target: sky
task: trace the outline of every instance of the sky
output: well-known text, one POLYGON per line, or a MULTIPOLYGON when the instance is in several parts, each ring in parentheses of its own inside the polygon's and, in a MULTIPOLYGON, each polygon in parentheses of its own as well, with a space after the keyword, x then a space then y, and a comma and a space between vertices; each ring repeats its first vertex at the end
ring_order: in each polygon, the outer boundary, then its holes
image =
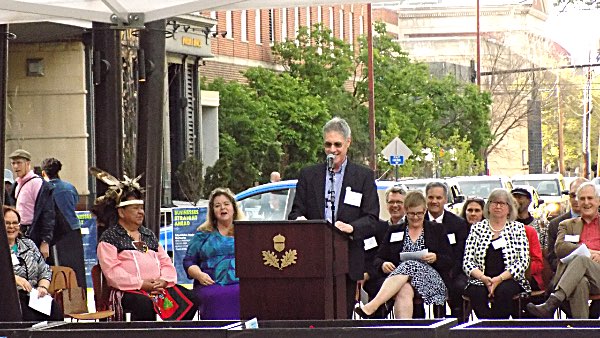
POLYGON ((563 11, 561 10, 564 6, 555 7, 546 22, 548 36, 560 44, 571 53, 574 64, 584 64, 589 62, 590 58, 592 63, 597 63, 596 59, 600 45, 600 31, 598 23, 600 20, 600 10, 587 7, 578 9, 571 5, 563 11))

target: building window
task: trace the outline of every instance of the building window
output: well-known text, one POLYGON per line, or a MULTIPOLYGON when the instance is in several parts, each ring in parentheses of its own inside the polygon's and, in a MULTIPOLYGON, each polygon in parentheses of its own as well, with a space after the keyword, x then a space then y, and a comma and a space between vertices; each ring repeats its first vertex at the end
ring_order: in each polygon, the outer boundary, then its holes
MULTIPOLYGON (((216 20, 217 20, 217 12, 215 11, 211 11, 210 14, 210 18, 216 20)), ((216 24, 211 27, 211 32, 213 33, 217 32, 217 24, 216 24)))
POLYGON ((275 40, 275 36, 274 17, 274 9, 269 9, 269 33, 269 39, 270 43, 273 43, 275 40))
POLYGON ((260 44, 262 43, 261 36, 261 12, 258 8, 255 12, 255 42, 256 44, 260 44))
POLYGON ((352 50, 354 46, 354 35, 353 28, 354 30, 353 23, 353 12, 350 12, 349 15, 348 20, 349 26, 348 37, 352 50))
POLYGON ((334 8, 335 7, 331 6, 329 12, 329 28, 331 32, 330 36, 331 35, 333 38, 334 34, 334 8))
POLYGON ((300 23, 299 7, 295 7, 294 10, 294 36, 295 38, 298 34, 300 23))
POLYGON ((241 13, 240 26, 241 24, 240 33, 240 37, 241 41, 245 42, 249 41, 247 39, 247 10, 242 10, 241 13))
POLYGON ((359 34, 360 36, 364 35, 364 27, 363 16, 361 16, 363 15, 359 16, 359 34))
POLYGON ((317 23, 321 23, 322 21, 322 6, 318 6, 317 9, 317 23))
POLYGON ((287 41, 287 36, 288 32, 287 31, 287 8, 282 8, 280 14, 281 12, 281 40, 282 42, 287 41))
POLYGON ((344 14, 342 9, 340 9, 339 12, 339 37, 342 41, 344 38, 344 14))
POLYGON ((232 12, 230 11, 226 11, 226 38, 231 39, 233 38, 232 19, 232 12))
POLYGON ((311 9, 310 7, 306 7, 306 25, 309 29, 309 33, 311 30, 311 9))

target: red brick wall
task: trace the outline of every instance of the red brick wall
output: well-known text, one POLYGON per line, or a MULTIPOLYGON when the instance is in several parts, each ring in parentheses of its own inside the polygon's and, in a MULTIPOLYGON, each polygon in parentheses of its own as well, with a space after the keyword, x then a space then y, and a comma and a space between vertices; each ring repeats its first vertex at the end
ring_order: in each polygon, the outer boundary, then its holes
MULTIPOLYGON (((201 68, 201 75, 211 79, 222 77, 228 80, 244 81, 239 71, 248 68, 247 61, 258 61, 268 66, 274 63, 269 37, 269 9, 260 9, 260 15, 261 19, 260 32, 255 32, 255 10, 246 10, 247 41, 241 41, 241 10, 232 11, 232 32, 225 38, 218 35, 212 39, 212 53, 217 57, 222 56, 235 61, 231 63, 221 61, 206 59, 206 65, 201 68), (261 35, 261 44, 256 44, 256 33, 261 35)), ((322 24, 329 29, 330 10, 333 10, 333 30, 336 37, 340 38, 339 22, 340 18, 339 14, 340 8, 344 13, 344 40, 349 42, 349 22, 352 13, 354 42, 356 46, 360 30, 359 25, 361 16, 363 16, 363 33, 367 33, 366 4, 321 6, 322 24)), ((272 8, 274 16, 274 30, 276 43, 282 41, 281 19, 282 8, 272 8)), ((290 41, 295 37, 294 24, 295 19, 293 7, 287 9, 287 37, 290 41)), ((217 32, 226 32, 226 11, 217 12, 217 32)), ((307 26, 306 7, 299 7, 299 26, 307 26)), ((310 25, 317 24, 317 17, 318 7, 313 5, 310 9, 310 25)), ((203 15, 210 16, 210 12, 204 12, 203 15)))

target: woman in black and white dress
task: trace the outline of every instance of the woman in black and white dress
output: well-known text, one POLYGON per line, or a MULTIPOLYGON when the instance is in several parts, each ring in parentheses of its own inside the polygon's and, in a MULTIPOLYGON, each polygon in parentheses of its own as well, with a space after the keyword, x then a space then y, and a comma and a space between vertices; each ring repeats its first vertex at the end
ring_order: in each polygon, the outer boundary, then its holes
POLYGON ((451 250, 449 240, 442 225, 424 220, 426 209, 426 199, 420 191, 412 191, 407 194, 404 202, 408 224, 404 223, 390 227, 386 236, 385 244, 381 246, 376 263, 384 273, 389 274, 375 298, 362 307, 354 309, 362 318, 370 318, 380 306, 390 299, 394 298, 394 311, 396 318, 412 318, 413 310, 413 297, 418 293, 423 299, 425 304, 431 304, 444 305, 447 297, 447 291, 444 281, 452 265, 451 250), (429 250, 419 259, 413 259, 400 262, 400 252, 416 252, 425 249, 429 250))

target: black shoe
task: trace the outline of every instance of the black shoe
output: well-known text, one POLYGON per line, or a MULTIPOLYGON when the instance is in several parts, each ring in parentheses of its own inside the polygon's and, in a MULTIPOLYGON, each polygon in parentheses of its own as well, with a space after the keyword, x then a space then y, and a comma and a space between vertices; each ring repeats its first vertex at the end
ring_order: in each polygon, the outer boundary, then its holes
POLYGON ((549 319, 553 318, 555 312, 558 308, 562 302, 553 294, 552 293, 545 303, 538 305, 531 303, 527 303, 527 308, 528 312, 538 318, 545 318, 549 319))
POLYGON ((364 319, 375 319, 377 316, 376 312, 372 314, 369 315, 365 313, 363 309, 359 306, 354 308, 354 312, 364 319))

